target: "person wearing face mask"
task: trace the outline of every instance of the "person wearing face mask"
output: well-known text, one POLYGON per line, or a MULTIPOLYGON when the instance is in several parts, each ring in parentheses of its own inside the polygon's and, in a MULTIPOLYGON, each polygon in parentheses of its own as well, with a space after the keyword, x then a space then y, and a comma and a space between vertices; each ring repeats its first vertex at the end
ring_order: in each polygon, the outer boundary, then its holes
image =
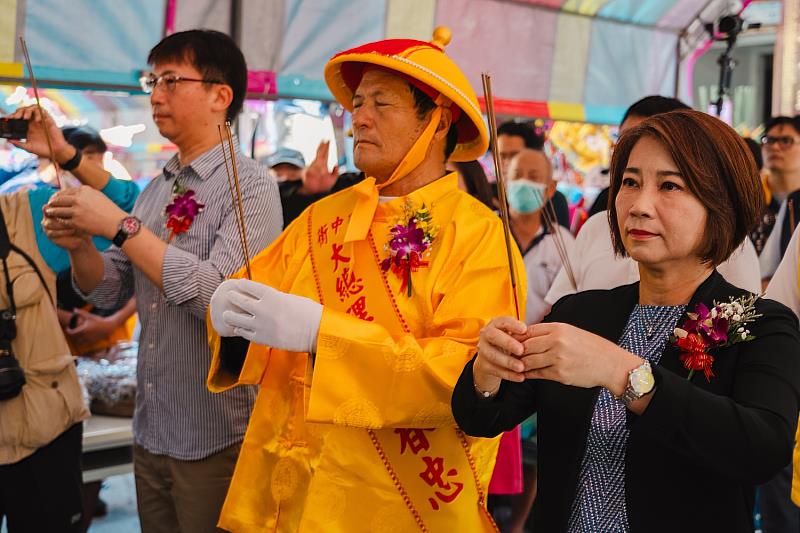
MULTIPOLYGON (((556 242, 555 228, 549 225, 543 215, 542 206, 553 196, 556 187, 553 178, 552 165, 543 151, 531 149, 523 149, 510 161, 508 179, 508 198, 512 233, 523 255, 528 283, 528 297, 525 318, 527 324, 539 323, 550 307, 544 298, 562 266, 556 242)), ((574 240, 569 231, 559 225, 557 230, 566 246, 568 254, 572 255, 574 240)))
MULTIPOLYGON (((543 150, 545 143, 544 136, 536 132, 532 124, 513 121, 508 121, 499 125, 497 131, 497 142, 498 156, 503 176, 507 175, 509 165, 514 156, 524 149, 543 150)), ((550 204, 555 213, 558 223, 566 228, 570 228, 570 213, 568 203, 565 196, 561 192, 556 190, 551 197, 550 204)), ((496 204, 497 200, 497 185, 495 181, 491 184, 496 204)))
MULTIPOLYGON (((559 224, 551 225, 543 215, 543 207, 553 196, 555 188, 551 163, 542 150, 524 148, 509 161, 507 178, 508 182, 507 189, 512 233, 523 256, 528 287, 525 319, 526 325, 540 322, 551 306, 544 299, 562 264, 557 247, 555 231, 559 232, 569 254, 573 253, 574 239, 568 230, 559 224)), ((537 454, 536 417, 532 416, 520 425, 522 438, 523 494, 510 496, 511 514, 507 527, 510 533, 523 533, 537 492, 537 454)))

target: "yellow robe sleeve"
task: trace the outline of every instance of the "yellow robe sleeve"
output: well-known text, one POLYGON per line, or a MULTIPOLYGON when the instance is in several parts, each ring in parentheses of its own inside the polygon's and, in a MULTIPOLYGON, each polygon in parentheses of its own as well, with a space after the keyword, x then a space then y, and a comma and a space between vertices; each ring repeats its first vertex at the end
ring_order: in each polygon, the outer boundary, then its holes
MULTIPOLYGON (((309 213, 306 211, 291 223, 271 245, 256 255, 251 264, 253 280, 287 292, 308 254, 306 233, 309 213)), ((222 340, 212 326, 209 311, 207 317, 208 341, 211 349, 212 359, 207 381, 207 386, 211 392, 222 392, 238 385, 260 384, 269 359, 271 348, 250 342, 241 372, 236 376, 226 371, 221 364, 220 351, 222 340)), ((233 275, 231 279, 245 277, 247 271, 243 268, 233 275)))
MULTIPOLYGON (((481 328, 494 316, 515 315, 506 251, 499 219, 494 217, 485 224, 463 224, 475 233, 468 238, 460 237, 455 245, 456 224, 448 241, 437 251, 447 264, 439 267, 434 289, 429 296, 434 301, 433 313, 423 339, 410 334, 393 335, 384 327, 326 307, 321 320, 307 415, 308 421, 377 429, 385 427, 419 427, 421 417, 426 421, 426 427, 445 426, 455 424, 449 407, 452 390, 465 365, 475 354, 481 328), (419 416, 426 412, 443 416, 419 416)), ((517 292, 523 318, 526 289, 524 275, 518 278, 517 292)), ((520 255, 513 245, 516 273, 525 272, 520 255)))

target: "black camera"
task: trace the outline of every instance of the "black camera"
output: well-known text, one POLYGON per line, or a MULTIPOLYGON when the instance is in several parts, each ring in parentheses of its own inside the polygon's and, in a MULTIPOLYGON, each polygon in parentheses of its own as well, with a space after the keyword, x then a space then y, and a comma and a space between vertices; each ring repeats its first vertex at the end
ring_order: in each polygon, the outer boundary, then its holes
POLYGON ((11 342, 16 336, 16 317, 14 312, 9 309, 0 310, 0 401, 12 399, 18 395, 26 382, 24 372, 20 366, 18 361, 14 355, 11 342))
POLYGON ((23 140, 27 139, 28 131, 28 121, 23 119, 14 119, 3 117, 0 120, 0 138, 18 140, 23 140))
POLYGON ((0 261, 5 279, 5 286, 9 304, 8 308, 0 310, 0 401, 11 399, 19 395, 26 381, 24 372, 15 356, 14 357, 12 342, 17 336, 16 320, 17 316, 13 285, 7 262, 7 258, 12 250, 22 256, 29 265, 33 268, 52 301, 52 296, 38 267, 28 254, 10 242, 8 231, 2 210, 0 208, 0 261))

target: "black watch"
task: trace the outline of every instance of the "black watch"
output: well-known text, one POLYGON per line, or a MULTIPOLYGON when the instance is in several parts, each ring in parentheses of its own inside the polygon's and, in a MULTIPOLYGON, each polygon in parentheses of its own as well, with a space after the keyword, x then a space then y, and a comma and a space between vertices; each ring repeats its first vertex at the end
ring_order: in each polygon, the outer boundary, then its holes
POLYGON ((62 170, 71 171, 78 167, 81 161, 82 157, 82 150, 76 147, 76 152, 74 156, 69 160, 60 165, 62 170))
POLYGON ((141 230, 141 220, 134 216, 127 216, 121 220, 118 226, 118 231, 111 241, 116 247, 121 247, 127 239, 136 235, 141 230))

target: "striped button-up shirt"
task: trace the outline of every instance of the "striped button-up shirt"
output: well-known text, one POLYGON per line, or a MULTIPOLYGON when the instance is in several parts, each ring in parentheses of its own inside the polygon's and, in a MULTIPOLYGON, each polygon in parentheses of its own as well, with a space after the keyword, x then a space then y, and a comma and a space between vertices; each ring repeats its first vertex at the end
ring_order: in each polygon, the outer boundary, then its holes
MULTIPOLYGON (((135 441, 150 451, 183 460, 198 460, 219 451, 243 439, 256 394, 254 387, 241 387, 219 394, 211 394, 205 386, 211 358, 206 329, 206 311, 213 293, 223 279, 239 269, 243 263, 243 255, 221 146, 217 145, 182 168, 176 155, 166 165, 162 174, 148 185, 137 200, 133 212, 147 228, 168 243, 162 270, 163 292, 150 282, 144 274, 133 266, 124 252, 114 246, 103 253, 104 279, 86 298, 100 308, 114 308, 135 295, 141 328, 137 372, 137 391, 134 424, 135 441), (164 211, 171 199, 175 184, 195 192, 195 199, 206 207, 196 216, 189 230, 170 239, 164 211)), ((277 185, 264 167, 241 155, 235 142, 239 177, 249 252, 255 255, 277 237, 282 229, 282 215, 277 185)))

